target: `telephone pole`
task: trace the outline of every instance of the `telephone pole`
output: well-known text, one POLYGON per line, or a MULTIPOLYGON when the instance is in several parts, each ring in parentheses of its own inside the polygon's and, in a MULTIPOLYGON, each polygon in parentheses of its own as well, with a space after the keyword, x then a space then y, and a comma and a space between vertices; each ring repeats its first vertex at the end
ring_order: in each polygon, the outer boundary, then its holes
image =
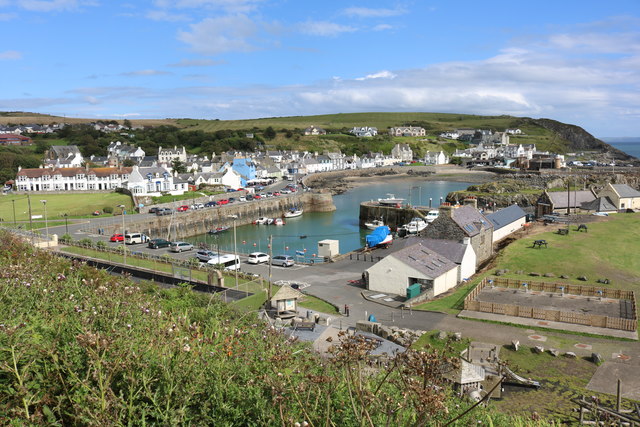
POLYGON ((272 235, 270 235, 269 238, 269 259, 268 280, 268 288, 267 301, 270 301, 272 289, 271 287, 272 269, 272 235))

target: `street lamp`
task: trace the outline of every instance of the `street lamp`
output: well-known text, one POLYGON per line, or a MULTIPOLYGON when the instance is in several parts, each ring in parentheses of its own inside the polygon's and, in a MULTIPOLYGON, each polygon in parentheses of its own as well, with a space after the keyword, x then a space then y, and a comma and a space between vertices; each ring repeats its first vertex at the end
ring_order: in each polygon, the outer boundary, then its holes
POLYGON ((126 253, 125 232, 125 216, 126 212, 125 209, 125 205, 119 205, 116 207, 122 208, 122 235, 123 241, 122 239, 123 247, 123 262, 126 266, 126 253))
POLYGON ((16 216, 15 205, 15 201, 16 200, 12 199, 13 209, 13 218, 14 228, 16 225, 16 216))
POLYGON ((65 219, 65 230, 67 231, 64 233, 68 235, 69 232, 68 231, 68 213, 66 213, 63 215, 65 219))
POLYGON ((41 204, 42 202, 44 206, 44 211, 45 225, 47 242, 47 246, 49 246, 49 234, 48 230, 47 211, 46 206, 47 200, 40 200, 41 204))
POLYGON ((237 253, 237 249, 236 228, 236 215, 230 215, 229 217, 233 219, 233 228, 234 248, 234 252, 235 274, 235 285, 237 291, 238 289, 238 270, 237 257, 238 257, 237 253))

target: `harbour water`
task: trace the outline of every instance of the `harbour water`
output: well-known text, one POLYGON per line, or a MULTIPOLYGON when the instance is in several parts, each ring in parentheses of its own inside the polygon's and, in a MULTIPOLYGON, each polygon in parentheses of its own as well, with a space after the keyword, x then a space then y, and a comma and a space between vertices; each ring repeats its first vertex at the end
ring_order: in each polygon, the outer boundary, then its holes
MULTIPOLYGON (((295 218, 287 218, 285 226, 263 225, 249 225, 236 227, 237 252, 244 254, 256 251, 268 252, 269 237, 272 236, 273 254, 286 254, 291 255, 302 254, 308 259, 317 253, 318 242, 325 239, 338 240, 340 254, 364 247, 365 237, 371 231, 360 228, 358 223, 360 202, 385 198, 392 193, 398 198, 403 198, 413 205, 429 206, 430 199, 433 207, 437 207, 449 192, 467 188, 471 183, 443 181, 427 181, 423 179, 403 180, 389 180, 383 184, 367 185, 354 188, 343 194, 334 196, 335 212, 305 212, 302 216, 295 218)), ((233 229, 214 235, 200 235, 187 239, 194 243, 203 242, 217 250, 232 252, 234 248, 233 229)))

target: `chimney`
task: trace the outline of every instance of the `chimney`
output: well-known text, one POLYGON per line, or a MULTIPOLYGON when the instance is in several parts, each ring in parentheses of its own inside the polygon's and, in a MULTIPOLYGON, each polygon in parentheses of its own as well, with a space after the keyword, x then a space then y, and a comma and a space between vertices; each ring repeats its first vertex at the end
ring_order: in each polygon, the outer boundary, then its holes
POLYGON ((471 240, 470 237, 464 237, 462 243, 465 245, 469 245, 471 244, 471 240))
POLYGON ((464 199, 463 204, 466 206, 471 206, 477 209, 477 198, 474 196, 468 196, 464 199))
POLYGON ((440 205, 439 210, 442 215, 446 215, 450 217, 452 216, 453 208, 453 206, 448 202, 444 202, 440 205))

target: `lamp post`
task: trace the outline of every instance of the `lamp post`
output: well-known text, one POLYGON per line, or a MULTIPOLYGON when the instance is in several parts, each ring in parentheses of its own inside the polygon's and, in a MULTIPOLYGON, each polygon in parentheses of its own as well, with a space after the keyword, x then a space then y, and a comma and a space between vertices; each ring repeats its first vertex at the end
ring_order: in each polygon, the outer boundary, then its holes
POLYGON ((238 256, 237 253, 237 249, 236 228, 236 218, 232 216, 233 220, 233 230, 234 248, 235 278, 235 286, 237 291, 238 289, 238 267, 237 260, 236 262, 238 256))
POLYGON ((49 245, 49 235, 48 228, 47 211, 46 206, 47 200, 40 200, 41 203, 43 203, 44 207, 45 228, 46 232, 47 244, 48 247, 49 245))
POLYGON ((13 209, 13 221, 15 227, 16 225, 16 216, 15 205, 15 201, 16 200, 12 199, 13 209))
POLYGON ((69 232, 68 231, 68 213, 66 213, 63 215, 65 219, 65 234, 67 234, 67 236, 69 232))
POLYGON ((123 262, 126 266, 126 253, 125 232, 125 216, 126 212, 125 209, 125 205, 118 205, 117 207, 121 208, 122 210, 122 233, 123 241, 122 239, 123 247, 123 262))

